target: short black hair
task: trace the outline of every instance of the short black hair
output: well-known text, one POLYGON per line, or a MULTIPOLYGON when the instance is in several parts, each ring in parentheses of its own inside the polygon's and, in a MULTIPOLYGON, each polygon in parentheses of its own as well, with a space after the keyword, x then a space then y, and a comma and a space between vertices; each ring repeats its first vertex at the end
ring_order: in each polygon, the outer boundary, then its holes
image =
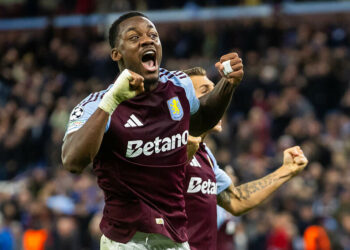
POLYGON ((116 39, 119 34, 119 27, 120 23, 129 18, 136 16, 141 16, 146 18, 149 19, 147 16, 140 12, 134 11, 130 11, 132 12, 128 12, 122 15, 116 20, 114 21, 109 30, 109 43, 112 49, 113 47, 114 49, 115 45, 116 39))

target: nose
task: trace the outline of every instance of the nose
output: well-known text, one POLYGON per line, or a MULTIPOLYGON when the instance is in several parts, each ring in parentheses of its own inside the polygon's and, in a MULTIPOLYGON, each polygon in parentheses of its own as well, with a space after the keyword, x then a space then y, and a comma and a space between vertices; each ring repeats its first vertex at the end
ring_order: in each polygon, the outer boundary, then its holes
POLYGON ((142 36, 141 42, 141 46, 146 46, 155 44, 154 43, 154 41, 147 35, 143 35, 145 36, 142 36))

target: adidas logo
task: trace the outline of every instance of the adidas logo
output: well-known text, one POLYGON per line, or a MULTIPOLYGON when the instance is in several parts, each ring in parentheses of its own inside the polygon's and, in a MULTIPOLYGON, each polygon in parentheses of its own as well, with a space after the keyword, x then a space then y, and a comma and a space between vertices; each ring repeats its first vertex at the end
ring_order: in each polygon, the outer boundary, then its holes
POLYGON ((143 125, 137 117, 136 117, 133 113, 125 124, 124 127, 138 127, 143 126, 143 125))
POLYGON ((190 165, 194 167, 201 167, 200 163, 198 161, 194 155, 190 163, 190 165))

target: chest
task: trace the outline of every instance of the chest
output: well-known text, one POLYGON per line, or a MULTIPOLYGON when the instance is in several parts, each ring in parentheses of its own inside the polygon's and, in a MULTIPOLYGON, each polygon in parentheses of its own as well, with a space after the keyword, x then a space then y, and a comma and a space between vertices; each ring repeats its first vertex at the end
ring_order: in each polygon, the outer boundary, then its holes
POLYGON ((215 175, 213 169, 213 163, 206 151, 201 148, 194 156, 186 167, 186 183, 187 193, 190 194, 201 193, 202 195, 211 194, 217 194, 217 189, 215 175))
POLYGON ((114 152, 131 161, 142 163, 151 162, 153 158, 165 157, 184 148, 187 144, 190 114, 190 107, 183 88, 175 86, 170 83, 163 83, 153 91, 136 97, 121 103, 111 117, 111 121, 109 129, 107 133, 108 137, 107 143, 110 145, 114 152))

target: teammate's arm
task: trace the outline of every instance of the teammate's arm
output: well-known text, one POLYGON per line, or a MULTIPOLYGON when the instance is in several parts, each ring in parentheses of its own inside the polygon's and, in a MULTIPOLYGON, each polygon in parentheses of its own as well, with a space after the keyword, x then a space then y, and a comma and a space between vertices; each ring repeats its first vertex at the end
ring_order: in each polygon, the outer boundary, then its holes
POLYGON ((72 172, 77 173, 82 172, 85 167, 93 161, 101 145, 105 130, 109 117, 120 103, 125 100, 131 98, 144 91, 143 77, 133 72, 126 70, 124 70, 110 89, 104 95, 97 109, 80 129, 67 135, 62 146, 62 160, 64 168, 72 172))
POLYGON ((274 172, 260 179, 236 187, 232 184, 217 196, 217 201, 219 205, 232 214, 237 216, 246 212, 260 204, 283 184, 292 178, 305 168, 308 162, 299 146, 291 148, 284 151, 284 158, 282 166, 274 172))
POLYGON ((197 112, 191 116, 190 129, 190 135, 198 136, 205 132, 216 125, 222 117, 225 111, 231 100, 233 92, 239 84, 243 77, 243 66, 242 61, 239 57, 237 53, 231 53, 221 57, 219 62, 217 62, 215 66, 221 74, 222 78, 216 85, 214 89, 210 93, 199 98, 200 106, 197 112), (224 66, 221 64, 226 61, 229 61, 233 72, 228 74, 224 74, 224 66))
POLYGON ((200 137, 194 137, 190 135, 189 134, 187 145, 187 155, 189 160, 191 160, 196 153, 199 147, 200 142, 201 144, 202 138, 200 137))

